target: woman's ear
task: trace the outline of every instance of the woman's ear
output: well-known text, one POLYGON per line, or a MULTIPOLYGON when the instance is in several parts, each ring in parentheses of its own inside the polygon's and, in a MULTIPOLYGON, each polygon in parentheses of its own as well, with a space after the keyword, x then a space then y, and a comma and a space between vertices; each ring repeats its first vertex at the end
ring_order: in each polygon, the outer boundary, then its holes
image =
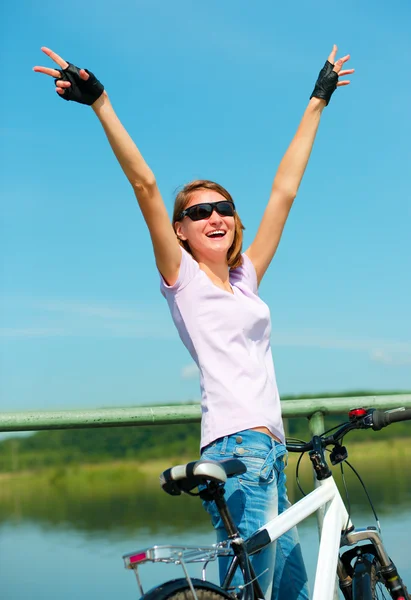
POLYGON ((177 236, 180 240, 185 241, 187 240, 187 237, 183 234, 182 229, 181 223, 180 222, 176 222, 175 225, 175 231, 177 236))

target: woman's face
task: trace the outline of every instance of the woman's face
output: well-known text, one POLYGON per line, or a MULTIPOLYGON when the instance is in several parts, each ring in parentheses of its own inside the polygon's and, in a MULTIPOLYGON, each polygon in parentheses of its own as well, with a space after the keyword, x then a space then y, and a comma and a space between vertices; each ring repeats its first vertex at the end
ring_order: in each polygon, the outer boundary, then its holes
MULTIPOLYGON (((199 261, 203 260, 220 261, 227 262, 227 253, 231 246, 234 240, 235 228, 235 223, 234 216, 222 216, 214 209, 209 219, 204 219, 197 221, 193 221, 187 216, 175 224, 176 232, 180 239, 187 241, 194 256, 199 261)), ((227 200, 217 192, 212 190, 198 190, 192 196, 186 208, 193 206, 200 203, 213 203, 227 200)))

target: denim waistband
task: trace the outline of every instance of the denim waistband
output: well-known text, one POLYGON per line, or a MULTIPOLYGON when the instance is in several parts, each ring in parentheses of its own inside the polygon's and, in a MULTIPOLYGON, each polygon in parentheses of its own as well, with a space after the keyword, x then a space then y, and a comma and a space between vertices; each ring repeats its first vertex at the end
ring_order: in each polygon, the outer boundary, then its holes
POLYGON ((276 447, 284 447, 284 445, 267 434, 259 431, 249 429, 237 432, 233 434, 215 440, 201 450, 202 453, 210 450, 215 449, 220 455, 231 454, 235 448, 240 445, 251 447, 263 451, 269 451, 276 447))

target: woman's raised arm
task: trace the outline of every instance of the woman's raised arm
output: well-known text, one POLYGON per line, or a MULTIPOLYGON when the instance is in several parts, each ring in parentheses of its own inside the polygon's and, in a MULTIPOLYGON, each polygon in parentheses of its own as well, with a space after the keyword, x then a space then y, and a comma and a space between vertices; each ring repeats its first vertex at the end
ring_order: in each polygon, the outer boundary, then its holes
POLYGON ((150 232, 156 261, 159 270, 168 283, 172 283, 177 279, 181 258, 181 250, 160 193, 153 173, 143 158, 137 147, 121 123, 112 106, 108 96, 101 83, 90 72, 72 65, 48 48, 43 47, 42 51, 58 64, 59 69, 36 66, 33 70, 55 78, 57 93, 64 99, 90 105, 101 123, 114 153, 120 165, 133 188, 142 213, 150 232))
POLYGON ((284 226, 295 198, 311 153, 322 113, 336 87, 350 84, 348 80, 338 81, 339 76, 347 75, 353 73, 354 69, 341 70, 345 62, 351 58, 348 54, 335 62, 337 48, 334 44, 333 49, 320 73, 314 90, 296 133, 280 163, 272 187, 270 198, 255 238, 246 253, 253 263, 256 271, 259 284, 270 263, 278 247, 284 226))

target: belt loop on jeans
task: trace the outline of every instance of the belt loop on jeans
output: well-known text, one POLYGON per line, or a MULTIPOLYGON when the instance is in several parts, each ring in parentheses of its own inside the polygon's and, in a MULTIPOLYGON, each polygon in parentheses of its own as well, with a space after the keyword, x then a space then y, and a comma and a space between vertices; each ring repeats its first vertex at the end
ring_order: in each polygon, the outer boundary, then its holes
POLYGON ((270 475, 271 472, 273 467, 273 457, 275 456, 274 452, 274 448, 272 448, 268 453, 262 466, 260 473, 260 478, 264 480, 267 480, 270 475))
POLYGON ((223 439, 221 448, 220 453, 221 455, 225 455, 226 453, 227 446, 228 442, 229 436, 225 436, 223 439))
POLYGON ((276 449, 275 447, 276 460, 279 459, 284 462, 284 467, 287 467, 288 461, 288 453, 285 444, 277 442, 275 442, 276 449))

